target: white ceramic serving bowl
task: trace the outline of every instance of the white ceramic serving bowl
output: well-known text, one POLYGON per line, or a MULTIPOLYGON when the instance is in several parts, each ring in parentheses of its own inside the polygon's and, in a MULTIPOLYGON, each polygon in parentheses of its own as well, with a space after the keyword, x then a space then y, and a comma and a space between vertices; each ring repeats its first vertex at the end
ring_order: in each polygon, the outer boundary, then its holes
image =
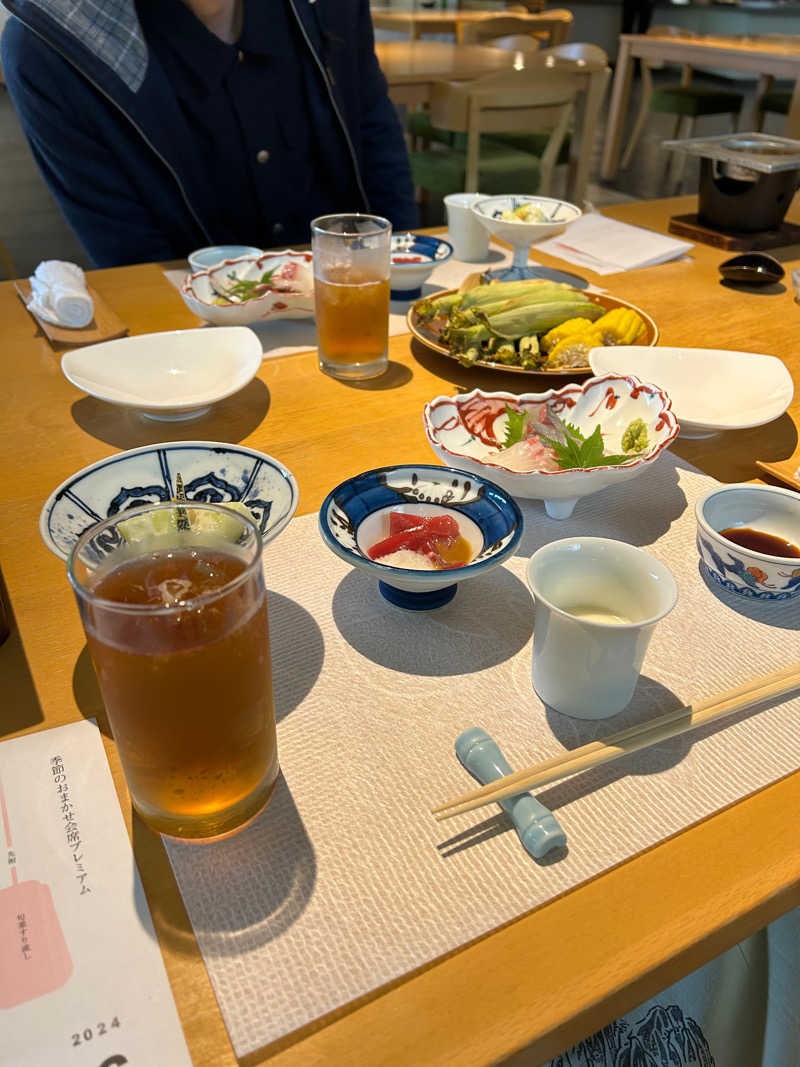
POLYGON ((198 272, 215 266, 226 261, 231 261, 244 257, 258 257, 263 254, 261 249, 254 246, 249 246, 230 244, 209 246, 196 250, 189 254, 187 258, 192 272, 198 272))
POLYGON ((528 249, 530 245, 563 230, 567 226, 582 216, 582 209, 569 202, 550 197, 519 195, 504 195, 484 198, 472 204, 472 211, 484 227, 494 236, 512 245, 515 249, 523 248, 528 249), (547 218, 544 222, 507 221, 499 217, 503 212, 512 210, 524 204, 530 204, 541 209, 547 218))
POLYGON ((112 455, 73 474, 53 491, 40 513, 39 529, 46 546, 64 561, 81 535, 91 526, 122 511, 154 503, 168 502, 175 498, 175 477, 180 473, 187 500, 211 503, 243 502, 249 508, 265 543, 283 530, 297 510, 299 493, 294 476, 285 466, 271 456, 240 445, 203 441, 182 441, 149 445, 112 455))
POLYGON ((347 479, 328 494, 319 512, 319 527, 324 543, 340 558, 378 579, 380 592, 389 603, 411 610, 427 610, 447 604, 456 593, 456 583, 487 572, 500 564, 514 552, 522 534, 523 520, 518 506, 504 490, 482 477, 465 476, 463 471, 423 464, 379 468, 347 479), (368 549, 388 535, 388 514, 393 511, 425 515, 449 514, 456 518, 461 534, 470 544, 473 559, 467 565, 447 570, 417 570, 388 565, 368 557, 368 549))
POLYGON ((670 399, 661 389, 641 382, 633 376, 606 375, 537 394, 485 393, 477 389, 467 394, 437 397, 424 407, 423 420, 428 440, 437 456, 445 463, 490 479, 518 498, 543 499, 548 516, 560 519, 570 516, 579 498, 634 478, 646 470, 678 434, 678 423, 670 409, 670 399), (504 439, 507 420, 505 405, 518 403, 530 406, 546 403, 549 410, 578 427, 585 436, 589 436, 599 423, 607 452, 621 452, 621 436, 632 421, 641 418, 646 425, 649 445, 645 453, 632 455, 630 461, 620 465, 568 470, 518 472, 503 464, 503 455, 490 455, 504 439))
POLYGON ((533 687, 546 704, 565 714, 582 719, 605 719, 623 710, 632 698, 650 638, 657 623, 673 608, 679 595, 675 579, 667 567, 647 552, 621 541, 592 537, 576 537, 550 542, 535 552, 527 562, 526 577, 536 605, 532 665, 533 687))
POLYGON ((720 486, 708 492, 696 502, 695 512, 697 524, 697 546, 703 570, 715 582, 729 591, 759 601, 785 601, 800 594, 800 558, 775 556, 747 549, 721 536, 719 531, 733 527, 746 527, 779 537, 800 548, 800 495, 793 491, 770 486, 745 483, 720 486))
POLYGON ((243 256, 186 276, 181 287, 181 295, 191 311, 206 321, 216 325, 236 325, 243 326, 276 319, 313 319, 314 311, 313 271, 311 252, 286 251, 270 252, 255 256, 243 256), (282 267, 291 263, 297 274, 297 284, 300 291, 295 293, 272 291, 238 304, 221 304, 214 302, 219 298, 214 289, 214 282, 223 283, 231 277, 256 280, 266 271, 282 267))
POLYGON ((447 261, 453 253, 452 244, 437 237, 410 233, 392 235, 391 242, 390 288, 392 299, 411 300, 421 296, 421 287, 428 278, 436 266, 447 261))
POLYGON ((256 375, 262 360, 262 345, 251 330, 238 326, 212 331, 202 328, 125 337, 73 350, 62 356, 61 369, 70 382, 90 395, 113 404, 131 408, 152 419, 170 421, 189 419, 207 412, 212 404, 240 390, 256 375))
POLYGON ((721 431, 759 426, 771 421, 785 412, 793 398, 793 381, 784 363, 776 357, 754 353, 708 349, 661 347, 646 348, 632 345, 595 348, 589 353, 589 363, 594 373, 633 374, 643 380, 657 384, 670 396, 674 413, 679 421, 681 437, 709 437, 721 431))

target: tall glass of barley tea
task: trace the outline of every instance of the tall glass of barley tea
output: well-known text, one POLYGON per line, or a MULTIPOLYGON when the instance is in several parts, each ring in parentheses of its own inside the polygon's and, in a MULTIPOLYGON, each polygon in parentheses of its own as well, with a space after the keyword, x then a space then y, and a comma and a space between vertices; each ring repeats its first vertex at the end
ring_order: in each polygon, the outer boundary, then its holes
POLYGON ((375 377, 385 372, 388 362, 391 224, 382 217, 359 214, 338 214, 315 218, 311 224, 319 366, 325 372, 341 380, 360 381, 375 377))
POLYGON ((68 570, 109 720, 134 806, 153 829, 181 838, 213 838, 237 829, 258 813, 270 800, 279 771, 277 751, 266 598, 261 562, 261 538, 256 524, 243 514, 217 505, 194 503, 190 505, 158 504, 123 512, 85 531, 70 556, 68 570))

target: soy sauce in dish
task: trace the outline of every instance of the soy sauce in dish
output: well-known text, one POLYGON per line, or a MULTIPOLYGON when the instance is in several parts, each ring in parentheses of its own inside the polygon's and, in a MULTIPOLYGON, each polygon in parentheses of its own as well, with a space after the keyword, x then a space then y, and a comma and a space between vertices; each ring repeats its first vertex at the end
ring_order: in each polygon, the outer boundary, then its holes
POLYGON ((731 527, 719 531, 721 536, 746 549, 774 556, 793 558, 800 558, 800 548, 781 537, 746 527, 731 527))

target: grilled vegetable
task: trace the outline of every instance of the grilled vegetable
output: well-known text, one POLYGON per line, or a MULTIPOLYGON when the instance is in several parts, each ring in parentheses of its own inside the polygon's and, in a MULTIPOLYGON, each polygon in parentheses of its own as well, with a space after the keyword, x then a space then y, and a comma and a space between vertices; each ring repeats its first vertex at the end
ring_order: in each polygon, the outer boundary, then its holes
POLYGON ((439 327, 439 337, 465 366, 484 360, 531 370, 556 370, 587 366, 587 356, 590 348, 610 344, 634 343, 645 338, 646 329, 643 319, 631 308, 619 308, 607 313, 584 292, 563 284, 540 279, 475 285, 473 277, 461 290, 417 302, 415 309, 419 321, 425 323, 436 317, 445 323, 439 327))
POLYGON ((582 331, 574 333, 565 337, 554 346, 547 355, 547 367, 550 368, 586 365, 589 351, 594 347, 599 347, 603 345, 602 336, 595 324, 582 331))
POLYGON ((595 319, 602 315, 602 308, 584 299, 573 299, 571 293, 565 293, 558 301, 531 304, 505 312, 501 312, 484 319, 480 311, 476 311, 476 317, 481 321, 485 321, 493 333, 505 338, 514 339, 533 333, 541 333, 576 315, 578 311, 589 319, 595 319))
POLYGON ((641 317, 631 308, 619 307, 607 312, 595 324, 602 333, 602 345, 624 345, 633 344, 644 337, 646 330, 645 324, 641 317))
POLYGON ((589 300, 584 294, 563 283, 556 283, 538 279, 513 282, 499 282, 474 287, 461 295, 461 308, 468 308, 522 297, 525 302, 539 302, 557 300, 565 294, 578 295, 584 300, 589 300))
POLYGON ((545 352, 549 352, 553 348, 566 337, 582 332, 592 324, 590 319, 584 316, 569 319, 554 327, 545 334, 541 340, 541 347, 545 352))

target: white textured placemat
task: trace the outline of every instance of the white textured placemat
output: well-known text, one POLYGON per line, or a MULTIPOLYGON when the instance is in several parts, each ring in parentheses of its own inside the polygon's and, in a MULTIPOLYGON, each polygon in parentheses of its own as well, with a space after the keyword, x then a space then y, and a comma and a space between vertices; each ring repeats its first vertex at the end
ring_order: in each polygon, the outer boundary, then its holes
POLYGON ((405 613, 382 600, 374 580, 334 557, 321 542, 313 515, 298 518, 265 552, 282 776, 271 806, 253 825, 225 842, 203 846, 168 843, 169 854, 236 1053, 245 1054, 556 896, 800 766, 800 699, 735 718, 548 787, 540 797, 555 810, 569 837, 567 855, 539 865, 526 854, 499 809, 487 808, 438 825, 428 813, 430 805, 474 786, 452 753, 455 736, 469 726, 482 725, 495 737, 513 766, 522 766, 800 659, 800 601, 766 604, 737 597, 705 582, 698 571, 693 510, 695 498, 715 482, 668 453, 636 480, 579 501, 571 520, 547 519, 540 501, 524 505, 525 528, 518 555, 493 573, 462 583, 452 604, 431 613, 405 613), (672 569, 680 588, 677 607, 656 629, 631 707, 610 721, 582 722, 545 710, 529 684, 533 607, 524 579, 525 560, 545 542, 576 533, 616 537, 649 549, 672 569))

